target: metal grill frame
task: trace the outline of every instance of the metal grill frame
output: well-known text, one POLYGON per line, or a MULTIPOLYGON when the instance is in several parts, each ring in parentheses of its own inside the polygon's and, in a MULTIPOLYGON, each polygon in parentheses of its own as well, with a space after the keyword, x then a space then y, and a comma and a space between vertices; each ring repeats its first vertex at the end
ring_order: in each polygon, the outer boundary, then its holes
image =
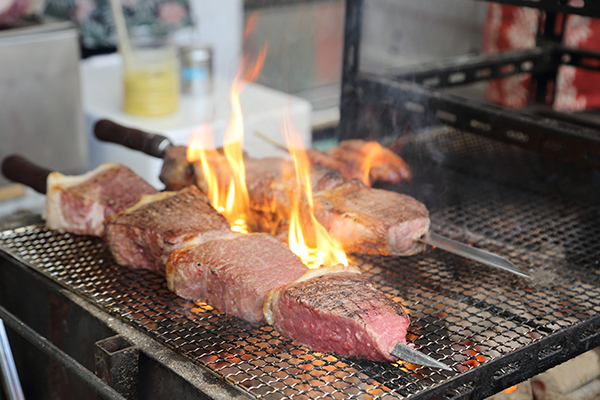
POLYGON ((365 138, 386 141, 388 136, 396 137, 407 128, 413 131, 442 124, 541 153, 569 162, 573 162, 600 169, 600 133, 598 124, 583 116, 555 112, 549 107, 553 102, 558 68, 563 64, 599 72, 600 52, 568 48, 562 45, 562 32, 555 34, 557 11, 600 18, 599 7, 588 0, 582 7, 575 7, 556 0, 544 0, 537 2, 514 0, 503 0, 498 2, 537 8, 543 11, 545 25, 538 36, 537 47, 531 50, 490 55, 468 56, 403 71, 391 71, 384 76, 360 71, 361 36, 364 0, 347 0, 346 5, 340 122, 337 139, 365 138), (535 105, 526 110, 510 110, 446 93, 442 89, 524 73, 531 74, 535 105))

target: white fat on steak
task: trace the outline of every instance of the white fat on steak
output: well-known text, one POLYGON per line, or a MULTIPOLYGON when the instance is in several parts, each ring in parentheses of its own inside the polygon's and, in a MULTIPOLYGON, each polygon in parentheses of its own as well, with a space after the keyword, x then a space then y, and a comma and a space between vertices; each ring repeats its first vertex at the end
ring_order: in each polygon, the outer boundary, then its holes
POLYGON ((104 163, 95 169, 84 174, 75 176, 69 176, 56 172, 50 173, 47 179, 47 190, 46 201, 43 216, 48 227, 63 232, 69 232, 77 234, 84 234, 103 237, 105 230, 105 223, 107 218, 116 213, 122 211, 139 200, 142 195, 155 193, 158 191, 128 168, 122 165, 114 163, 104 163))

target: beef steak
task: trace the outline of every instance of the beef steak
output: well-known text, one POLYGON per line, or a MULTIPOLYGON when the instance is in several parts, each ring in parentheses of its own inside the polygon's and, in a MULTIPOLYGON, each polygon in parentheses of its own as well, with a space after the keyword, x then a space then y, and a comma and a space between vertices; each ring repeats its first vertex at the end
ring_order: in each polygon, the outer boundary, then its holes
POLYGON ((113 163, 105 163, 94 170, 80 176, 67 176, 57 172, 50 173, 47 180, 47 194, 44 215, 48 227, 56 230, 78 234, 84 234, 103 237, 105 231, 105 222, 107 218, 116 213, 124 210, 137 202, 142 195, 157 193, 157 190, 128 168, 122 165, 113 163))
POLYGON ((425 245, 415 240, 428 232, 430 224, 428 211, 424 205, 412 197, 394 192, 378 189, 371 189, 348 182, 329 190, 323 190, 315 193, 314 202, 314 214, 317 220, 322 224, 332 237, 341 242, 346 252, 353 252, 367 254, 396 255, 406 256, 415 254, 425 249, 425 245))
POLYGON ((409 320, 401 305, 387 297, 355 269, 342 266, 311 271, 298 281, 271 292, 266 302, 264 311, 266 319, 281 334, 315 351, 330 352, 346 357, 364 358, 377 361, 394 361, 398 360, 390 353, 397 343, 406 344, 406 336, 409 320))
POLYGON ((213 239, 200 244, 186 247, 173 251, 167 263, 167 280, 169 288, 179 296, 196 301, 206 302, 221 311, 238 317, 252 323, 264 323, 263 307, 268 291, 297 280, 307 271, 307 267, 279 240, 268 234, 247 234, 224 239, 213 239))
POLYGON ((195 186, 189 186, 177 192, 163 192, 153 195, 144 196, 140 201, 133 206, 109 218, 107 225, 107 237, 110 249, 117 263, 135 268, 149 269, 164 274, 166 261, 173 250, 190 244, 199 243, 214 237, 232 235, 227 220, 212 207, 204 194, 195 186))

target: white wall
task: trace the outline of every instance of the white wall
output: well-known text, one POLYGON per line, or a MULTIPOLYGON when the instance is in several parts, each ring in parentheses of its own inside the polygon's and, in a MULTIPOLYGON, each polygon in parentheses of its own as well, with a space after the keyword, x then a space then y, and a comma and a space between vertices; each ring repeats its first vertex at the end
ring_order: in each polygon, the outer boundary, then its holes
POLYGON ((233 78, 237 71, 242 52, 243 27, 244 23, 243 14, 243 0, 190 0, 191 13, 197 25, 197 32, 200 40, 212 46, 213 50, 213 75, 224 78, 233 78))

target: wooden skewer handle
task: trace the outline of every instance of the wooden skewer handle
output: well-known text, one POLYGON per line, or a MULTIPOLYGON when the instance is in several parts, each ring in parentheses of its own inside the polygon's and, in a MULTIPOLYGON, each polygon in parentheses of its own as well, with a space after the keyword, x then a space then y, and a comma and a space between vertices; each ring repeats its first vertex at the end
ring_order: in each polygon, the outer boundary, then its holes
POLYGON ((2 173, 7 179, 27 185, 40 193, 45 194, 47 189, 47 178, 51 171, 45 168, 38 166, 21 156, 17 155, 10 155, 3 160, 2 165, 2 173))
POLYGON ((173 145, 167 137, 142 131, 137 129, 129 128, 120 125, 105 119, 101 119, 94 125, 94 133, 97 138, 102 141, 119 144, 134 150, 141 151, 154 157, 163 158, 168 148, 173 145))

